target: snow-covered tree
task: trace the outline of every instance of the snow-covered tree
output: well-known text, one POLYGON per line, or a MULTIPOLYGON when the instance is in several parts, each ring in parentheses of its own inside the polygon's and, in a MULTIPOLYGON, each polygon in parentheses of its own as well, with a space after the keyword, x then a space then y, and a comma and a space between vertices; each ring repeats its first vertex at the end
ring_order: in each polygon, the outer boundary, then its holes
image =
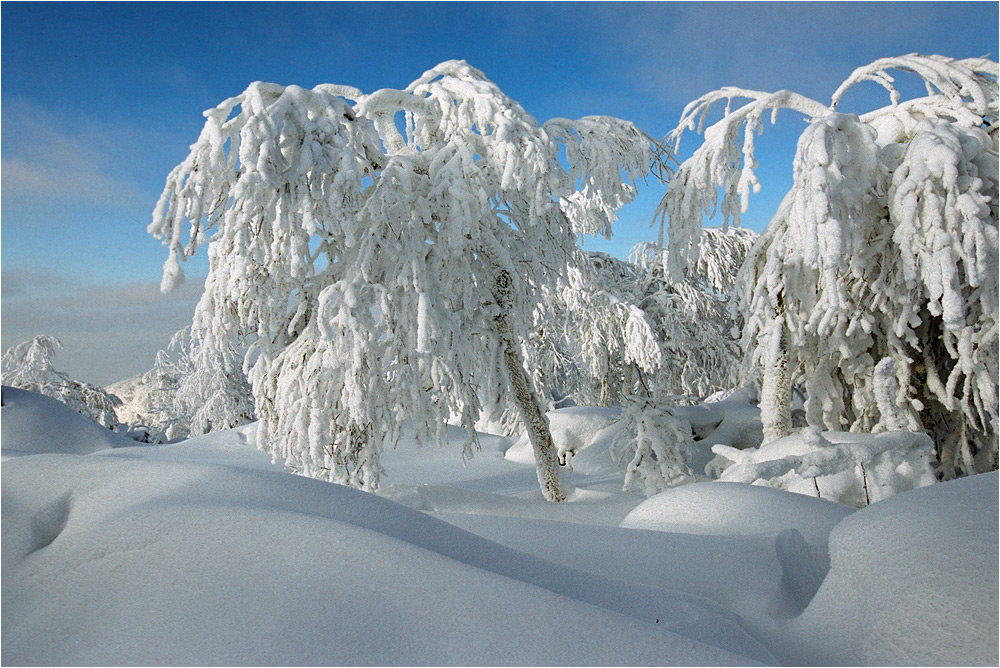
POLYGON ((61 401, 95 422, 109 428, 115 428, 119 423, 115 409, 122 404, 118 397, 97 386, 72 379, 65 373, 55 369, 51 360, 62 344, 58 338, 45 335, 39 335, 30 340, 8 348, 2 356, 3 382, 7 385, 39 393, 61 401))
POLYGON ((662 267, 665 253, 654 244, 641 244, 633 250, 631 263, 602 253, 584 252, 584 260, 547 296, 537 317, 542 326, 532 339, 531 360, 542 383, 572 397, 579 403, 604 406, 621 403, 628 394, 705 396, 720 390, 732 390, 738 387, 740 362, 739 347, 726 306, 735 275, 758 235, 750 230, 708 228, 700 242, 703 249, 698 264, 681 284, 667 281, 662 267))
POLYGON ((762 376, 761 408, 766 441, 789 433, 789 390, 794 383, 804 384, 807 422, 836 430, 870 430, 905 419, 907 429, 926 431, 936 443, 940 474, 946 477, 997 466, 998 358, 998 236, 997 63, 984 59, 956 60, 939 56, 910 55, 880 60, 854 71, 826 104, 786 91, 771 94, 734 88, 716 90, 689 104, 672 136, 676 149, 685 130, 701 129, 711 106, 725 100, 724 117, 704 131, 705 143, 678 168, 659 209, 669 220, 668 270, 678 279, 695 259, 703 214, 714 213, 722 189, 721 213, 738 224, 752 191, 758 191, 753 137, 762 130, 764 113, 774 122, 779 109, 786 108, 807 116, 808 124, 798 140, 793 185, 744 268, 736 293, 746 319, 742 342, 762 376), (859 116, 836 111, 844 92, 862 81, 875 81, 889 92, 890 104, 859 116), (927 95, 903 102, 890 73, 893 69, 917 75, 924 82, 927 95), (885 370, 875 366, 890 358, 897 385, 892 409, 885 404, 885 370), (733 107, 740 97, 750 102, 733 107))
POLYGON ((189 435, 199 435, 244 425, 256 419, 253 395, 237 352, 232 345, 202 345, 196 340, 191 340, 190 328, 185 328, 176 334, 171 343, 181 354, 177 389, 173 403, 173 412, 187 421, 189 435))
POLYGON ((739 345, 735 334, 738 323, 730 308, 730 296, 734 289, 734 280, 759 235, 748 228, 704 228, 698 243, 699 252, 697 262, 687 270, 682 280, 673 282, 667 272, 669 251, 653 244, 639 244, 631 253, 641 282, 637 302, 653 324, 663 361, 651 383, 659 394, 705 396, 720 391, 733 391, 741 385, 741 369, 739 345))
POLYGON ((655 373, 661 362, 659 346, 653 327, 646 315, 638 305, 639 282, 632 264, 601 253, 588 252, 557 286, 555 290, 546 294, 537 318, 541 324, 532 340, 530 360, 539 377, 537 382, 571 396, 578 403, 604 406, 620 402, 623 396, 632 392, 641 375, 655 373))
POLYGON ((122 404, 117 411, 120 420, 128 426, 131 437, 144 442, 158 444, 177 438, 183 438, 189 436, 189 420, 174 414, 174 400, 179 382, 179 374, 174 371, 177 363, 162 349, 156 354, 153 368, 141 374, 110 385, 107 389, 121 398, 122 404))
POLYGON ((234 350, 230 347, 223 350, 199 346, 191 337, 189 326, 175 333, 165 350, 158 351, 152 368, 139 376, 112 386, 124 400, 123 413, 133 431, 143 429, 147 432, 146 440, 155 443, 202 434, 243 425, 255 419, 253 399, 251 389, 234 350))
POLYGON ((188 158, 170 174, 149 230, 171 247, 162 285, 167 290, 182 277, 179 262, 207 243, 210 272, 193 323, 193 333, 203 346, 217 349, 235 339, 248 343, 244 361, 262 423, 259 443, 302 474, 375 489, 380 475, 379 454, 411 419, 418 439, 442 441, 449 417, 470 430, 464 454, 470 454, 481 406, 516 404, 534 445, 540 484, 548 500, 565 499, 545 418, 523 363, 522 348, 542 286, 551 286, 576 263, 578 234, 608 234, 616 210, 635 195, 634 180, 647 174, 653 155, 650 139, 627 122, 601 116, 539 124, 479 71, 458 60, 431 69, 403 90, 383 89, 368 95, 347 86, 321 85, 311 90, 259 83, 205 113, 207 121, 188 158), (183 241, 184 219, 190 223, 188 241, 183 241))

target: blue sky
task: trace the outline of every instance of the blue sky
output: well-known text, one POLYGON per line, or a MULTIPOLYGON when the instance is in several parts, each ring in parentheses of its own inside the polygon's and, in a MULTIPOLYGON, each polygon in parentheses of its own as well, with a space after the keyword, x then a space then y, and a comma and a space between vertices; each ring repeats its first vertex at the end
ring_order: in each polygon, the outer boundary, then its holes
MULTIPOLYGON (((672 128, 687 101, 724 84, 772 91, 786 87, 824 102, 850 71, 877 58, 914 52, 998 57, 998 3, 375 3, 4 3, 0 7, 2 90, 2 348, 41 332, 59 336, 66 346, 55 363, 80 379, 106 383, 149 368, 154 353, 189 316, 197 293, 197 277, 208 269, 204 256, 186 269, 194 285, 172 297, 154 291, 166 252, 145 230, 168 171, 185 157, 202 124, 201 112, 259 80, 310 87, 322 83, 350 84, 365 90, 404 86, 442 60, 461 57, 480 69, 538 119, 604 114, 626 118, 658 138, 672 128)), ((789 114, 758 140, 763 192, 753 200, 744 224, 761 230, 791 182, 790 162, 801 121, 789 114)), ((651 181, 637 202, 624 210, 612 241, 586 245, 623 256, 634 243, 656 238, 649 224, 664 187, 651 181)), ((881 92, 869 89, 847 100, 862 110, 881 92)), ((681 148, 688 154, 699 142, 690 136, 681 148)))

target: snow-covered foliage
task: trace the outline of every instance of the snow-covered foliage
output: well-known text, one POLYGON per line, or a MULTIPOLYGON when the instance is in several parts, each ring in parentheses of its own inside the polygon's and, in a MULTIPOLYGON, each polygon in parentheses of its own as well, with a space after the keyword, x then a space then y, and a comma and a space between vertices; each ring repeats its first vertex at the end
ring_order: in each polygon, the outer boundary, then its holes
POLYGON ((216 349, 199 347, 190 337, 190 328, 183 328, 172 337, 166 350, 157 351, 152 369, 136 377, 114 384, 111 388, 122 398, 123 404, 119 411, 122 420, 129 425, 131 432, 145 434, 144 442, 159 443, 240 426, 254 420, 254 405, 250 386, 232 349, 222 358, 216 349))
POLYGON ((173 404, 173 414, 188 422, 188 433, 193 436, 236 427, 250 423, 256 419, 251 388, 243 371, 238 354, 231 346, 200 345, 197 340, 187 340, 191 335, 188 327, 176 334, 170 344, 178 351, 179 359, 175 362, 158 356, 157 363, 163 362, 168 373, 172 367, 177 373, 178 384, 173 404))
POLYGON ((115 409, 122 404, 118 397, 95 385, 71 379, 66 373, 56 370, 51 362, 53 357, 62 344, 58 338, 39 334, 32 339, 10 347, 4 353, 2 358, 3 382, 7 385, 43 394, 63 402, 86 417, 108 428, 113 428, 120 424, 115 409))
POLYGON ((759 235, 745 228, 705 228, 699 243, 699 260, 679 282, 672 281, 667 273, 669 252, 652 244, 639 244, 632 253, 640 283, 638 302, 653 325, 663 361, 651 383, 658 393, 704 397, 719 391, 732 391, 740 386, 741 370, 739 345, 735 335, 736 325, 728 305, 734 279, 759 235))
POLYGON ((722 213, 736 222, 757 188, 753 138, 763 128, 762 115, 785 107, 806 115, 809 123, 798 141, 793 186, 745 266, 735 293, 746 319, 742 340, 753 364, 763 371, 762 409, 766 441, 788 434, 788 392, 795 382, 805 385, 807 422, 834 430, 870 430, 890 424, 928 433, 935 440, 940 474, 946 477, 997 467, 998 359, 998 226, 997 63, 983 59, 955 60, 939 56, 908 56, 880 60, 854 71, 826 105, 786 91, 770 94, 725 87, 689 104, 671 138, 678 143, 685 130, 698 128, 714 103, 725 99, 724 119, 704 130, 705 142, 677 171, 660 208, 669 218, 669 269, 677 279, 695 258, 702 214, 715 210, 719 187, 723 190, 722 213), (836 111, 843 93, 860 81, 876 81, 890 92, 890 104, 860 116, 836 111), (928 96, 902 102, 889 69, 914 73, 925 82, 928 96), (894 359, 895 396, 887 403, 885 371, 875 373, 877 363, 894 359), (751 100, 733 110, 736 98, 751 100))
POLYGON ((143 373, 108 386, 108 390, 114 393, 122 400, 122 404, 116 411, 130 438, 138 441, 155 444, 187 436, 189 432, 189 421, 174 414, 173 406, 177 385, 176 377, 162 373, 163 365, 160 358, 166 354, 162 349, 157 354, 153 368, 143 373))
POLYGON ((730 391, 738 387, 740 363, 738 344, 733 335, 733 323, 725 308, 735 277, 757 235, 750 230, 709 228, 701 239, 702 253, 698 264, 683 283, 675 284, 665 279, 664 267, 666 253, 653 244, 641 244, 633 250, 631 263, 602 253, 586 252, 583 259, 553 291, 546 291, 543 303, 536 313, 537 327, 529 342, 528 362, 536 371, 536 383, 585 405, 620 404, 628 394, 706 396, 719 390, 730 391))
MULTIPOLYGON (((696 260, 689 266, 684 266, 683 281, 724 298, 732 294, 737 276, 760 235, 748 228, 735 226, 717 227, 702 227, 696 241, 696 260)), ((663 247, 663 242, 655 243, 641 243, 634 248, 631 254, 637 264, 650 279, 665 283, 674 283, 670 274, 669 250, 663 247)))
POLYGON ((663 400, 655 401, 645 398, 632 396, 623 403, 621 420, 624 427, 615 440, 611 454, 621 463, 627 462, 623 490, 640 489, 647 496, 652 496, 669 488, 694 480, 694 473, 689 465, 693 454, 694 444, 691 423, 674 415, 669 402, 663 400))
POLYGON ((689 422, 696 441, 700 448, 709 448, 716 444, 724 444, 738 449, 757 448, 762 442, 762 428, 760 416, 758 387, 751 382, 732 393, 717 393, 698 403, 676 406, 671 409, 673 413, 689 422))
POLYGON ((565 280, 560 281, 555 290, 545 292, 545 298, 536 313, 537 328, 530 340, 528 360, 536 370, 536 384, 555 389, 562 395, 569 395, 577 404, 606 406, 619 402, 643 383, 643 375, 653 376, 663 361, 657 334, 647 314, 637 305, 640 283, 633 265, 603 253, 586 252, 578 266, 571 268, 565 280))
POLYGON ((157 351, 152 368, 144 373, 109 386, 122 400, 123 404, 119 410, 120 419, 134 431, 145 432, 144 442, 161 443, 190 436, 190 414, 178 414, 176 403, 179 388, 182 378, 191 373, 193 366, 188 349, 181 337, 176 334, 171 339, 167 349, 157 351))
POLYGON ((560 497, 544 419, 526 375, 520 351, 543 285, 551 286, 575 264, 577 234, 607 234, 616 209, 634 197, 634 180, 647 174, 653 155, 650 139, 628 122, 602 117, 550 121, 542 126, 477 70, 458 60, 431 69, 404 90, 383 89, 369 95, 345 86, 321 85, 311 90, 258 83, 206 113, 206 125, 187 159, 171 173, 149 229, 171 247, 162 285, 168 289, 182 277, 179 262, 209 242, 210 273, 193 324, 193 336, 215 350, 240 338, 249 343, 245 361, 262 425, 259 442, 300 473, 375 489, 381 473, 380 452, 398 440, 403 424, 412 419, 421 441, 441 440, 449 417, 470 430, 464 454, 470 455, 481 407, 516 404, 539 449, 539 479, 550 498, 560 497), (183 240, 185 218, 189 221, 188 241, 183 240))
POLYGON ((767 443, 758 449, 740 450, 724 445, 715 445, 712 449, 718 457, 710 465, 720 481, 752 483, 819 497, 857 507, 862 507, 901 492, 934 483, 936 479, 931 464, 934 452, 930 438, 924 434, 903 431, 866 435, 833 432, 824 434, 819 427, 808 427, 798 434, 767 443))

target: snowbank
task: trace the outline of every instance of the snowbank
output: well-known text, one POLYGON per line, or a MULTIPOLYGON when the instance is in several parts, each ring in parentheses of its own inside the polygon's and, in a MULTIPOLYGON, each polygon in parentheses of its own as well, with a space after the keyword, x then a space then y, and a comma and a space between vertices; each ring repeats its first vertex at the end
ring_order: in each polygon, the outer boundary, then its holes
MULTIPOLYGON (((621 477, 568 472, 578 491, 572 502, 551 505, 541 499, 533 466, 503 459, 503 439, 483 436, 483 450, 464 467, 459 452, 465 433, 455 429, 450 447, 405 447, 386 453, 387 498, 289 474, 253 447, 253 425, 163 446, 110 447, 103 430, 51 403, 15 395, 2 411, 4 447, 21 454, 4 462, 2 484, 2 663, 6 664, 135 665, 523 665, 806 664, 997 664, 997 474, 909 491, 861 510, 775 489, 736 483, 695 483, 646 499, 620 491, 621 477), (49 446, 93 454, 29 454, 38 431, 58 424, 66 431, 49 435, 49 446)), ((567 416, 565 430, 586 433, 567 416)), ((583 425, 595 415, 582 411, 583 425)))
POLYGON ((821 499, 807 497, 761 486, 738 483, 701 482, 673 488, 648 499, 636 507, 621 523, 620 527, 705 535, 734 535, 777 534, 789 529, 798 530, 810 543, 823 544, 833 527, 852 512, 851 508, 821 499))
POLYGON ((815 598, 791 628, 792 636, 802 641, 787 646, 797 650, 784 658, 792 663, 834 665, 997 665, 1000 658, 998 647, 998 493, 998 473, 992 472, 909 491, 851 514, 830 535, 830 570, 815 598))
MULTIPOLYGON (((2 491, 2 662, 11 665, 399 665, 517 665, 742 664, 773 661, 772 655, 744 631, 735 615, 710 601, 637 582, 623 582, 519 552, 383 498, 336 485, 259 468, 258 452, 221 451, 200 458, 180 445, 104 451, 97 455, 51 454, 15 457, 4 463, 2 491)), ((17 430, 30 422, 7 421, 13 407, 4 407, 5 443, 17 449, 28 435, 17 430)), ((93 452, 101 444, 89 441, 81 424, 70 424, 64 437, 93 452)), ((213 438, 205 437, 201 446, 211 451, 213 438)), ((232 432, 221 438, 234 447, 232 432)))
POLYGON ((135 446, 137 442, 119 435, 83 416, 62 402, 40 394, 3 385, 0 432, 4 458, 28 454, 49 453, 62 453, 85 454, 107 449, 135 446))

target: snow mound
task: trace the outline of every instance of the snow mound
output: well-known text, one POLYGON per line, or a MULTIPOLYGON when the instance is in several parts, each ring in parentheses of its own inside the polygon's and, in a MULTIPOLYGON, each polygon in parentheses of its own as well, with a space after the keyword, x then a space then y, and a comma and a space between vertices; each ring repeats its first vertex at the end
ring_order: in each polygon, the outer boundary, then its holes
POLYGON ((741 630, 734 616, 709 602, 640 586, 628 586, 530 557, 374 495, 336 485, 290 475, 202 463, 158 461, 103 456, 45 455, 12 459, 5 464, 3 480, 3 664, 142 665, 240 665, 660 664, 664 661, 695 665, 771 661, 771 655, 741 630), (729 645, 736 653, 705 644, 679 631, 689 631, 729 645))
MULTIPOLYGON (((622 428, 616 423, 622 412, 615 408, 573 406, 547 412, 553 442, 561 461, 570 459, 574 471, 585 474, 604 473, 622 470, 624 466, 614 463, 609 450, 616 434, 622 428)), ((505 459, 517 463, 535 465, 534 454, 527 434, 522 434, 506 452, 505 459)))
MULTIPOLYGON (((718 399, 711 397, 700 404, 674 407, 672 411, 676 416, 688 420, 700 448, 707 453, 715 444, 723 444, 741 450, 758 446, 763 438, 757 392, 751 384, 718 399)), ((703 469, 707 461, 694 464, 696 468, 703 469)))
POLYGON ((32 454, 49 453, 86 454, 108 449, 137 446, 135 441, 116 434, 108 429, 86 418, 62 402, 40 394, 3 385, 0 427, 0 438, 4 458, 32 454))
MULTIPOLYGON (((260 422, 253 423, 190 438, 174 443, 158 444, 154 446, 144 445, 128 448, 117 448, 112 451, 102 451, 94 454, 98 456, 133 457, 154 460, 161 460, 225 464, 252 469, 285 471, 284 464, 273 463, 271 455, 256 448, 256 433, 260 422)), ((131 446, 137 445, 130 441, 131 446)))
POLYGON ((1000 658, 998 647, 998 473, 992 472, 909 491, 851 514, 830 533, 830 570, 818 593, 790 630, 802 640, 788 644, 801 653, 784 659, 789 663, 807 665, 997 665, 1000 658))
POLYGON ((832 528, 852 512, 851 508, 825 500, 790 493, 762 486, 737 483, 699 482, 673 488, 647 499, 630 512, 619 525, 624 528, 707 535, 731 535, 778 534, 789 529, 797 529, 811 544, 823 544, 832 528))
POLYGON ((702 597, 582 571, 520 552, 375 495, 266 468, 251 445, 252 425, 172 445, 103 449, 102 433, 43 397, 15 393, 3 412, 5 436, 17 444, 30 441, 31 431, 52 423, 66 429, 59 439, 95 455, 41 454, 13 458, 4 463, 2 491, 2 662, 6 665, 463 665, 660 664, 741 664, 774 661, 771 653, 745 632, 736 615, 702 597))

